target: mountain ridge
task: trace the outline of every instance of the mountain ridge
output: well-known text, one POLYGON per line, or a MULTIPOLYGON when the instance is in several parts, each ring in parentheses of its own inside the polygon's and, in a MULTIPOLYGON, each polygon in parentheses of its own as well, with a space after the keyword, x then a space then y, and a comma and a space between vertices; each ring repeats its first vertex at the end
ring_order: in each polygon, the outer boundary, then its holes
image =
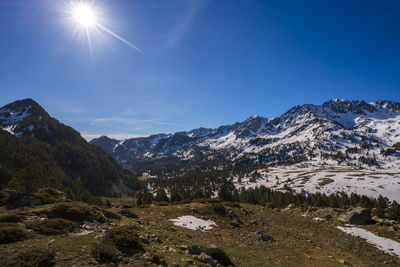
MULTIPOLYGON (((387 141, 363 130, 367 129, 377 131, 372 124, 381 124, 385 121, 384 126, 390 127, 390 120, 398 120, 400 116, 400 103, 393 101, 375 101, 368 103, 361 100, 352 100, 334 99, 319 105, 308 104, 295 106, 277 118, 267 118, 259 116, 252 116, 242 122, 238 122, 231 125, 226 125, 216 128, 199 128, 188 131, 168 134, 158 134, 144 137, 121 140, 109 139, 107 146, 109 152, 113 146, 111 153, 124 166, 136 166, 135 161, 143 162, 143 158, 154 159, 173 157, 183 160, 196 158, 196 154, 210 155, 230 148, 237 156, 226 156, 228 160, 236 159, 238 155, 267 154, 263 150, 284 144, 288 145, 300 142, 300 148, 309 142, 308 150, 318 147, 325 147, 325 153, 334 142, 335 136, 326 133, 341 132, 345 136, 341 143, 341 147, 348 146, 353 140, 347 139, 357 139, 358 143, 365 142, 378 142, 380 146, 385 147, 393 145, 400 140, 398 133, 399 129, 395 130, 397 135, 388 136, 387 141)), ((89 143, 106 146, 99 143, 99 139, 94 139, 89 143)))
MULTIPOLYGON (((28 98, 29 99, 19 100, 6 105, 0 108, 0 129, 9 133, 18 138, 31 138, 42 144, 46 144, 49 149, 50 156, 48 157, 56 161, 59 168, 64 171, 67 177, 84 185, 86 189, 94 195, 110 196, 114 194, 119 195, 133 194, 133 188, 129 188, 136 183, 134 176, 131 172, 123 169, 117 164, 111 156, 98 146, 92 145, 86 142, 77 131, 53 118, 36 102, 32 99, 28 98)), ((10 178, 4 177, 6 182, 10 178)), ((28 164, 34 164, 34 162, 28 162, 28 164)), ((7 138, 5 134, 1 136, 7 138)))

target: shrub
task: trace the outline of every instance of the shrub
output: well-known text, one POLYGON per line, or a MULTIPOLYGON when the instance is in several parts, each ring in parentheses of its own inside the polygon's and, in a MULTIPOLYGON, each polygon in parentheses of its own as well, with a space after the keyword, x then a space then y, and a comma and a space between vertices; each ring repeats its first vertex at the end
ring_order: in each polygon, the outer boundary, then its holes
POLYGON ((225 202, 224 205, 227 206, 232 207, 239 208, 241 207, 240 202, 225 202))
POLYGON ((4 214, 0 215, 0 222, 12 222, 14 223, 19 222, 23 219, 22 218, 20 215, 14 214, 4 214))
POLYGON ((217 261, 224 266, 234 265, 226 253, 221 249, 216 247, 211 247, 213 248, 207 248, 206 250, 206 254, 210 255, 213 259, 217 261))
POLYGON ((91 251, 91 255, 97 262, 102 263, 117 262, 118 260, 118 252, 114 245, 104 242, 100 243, 97 243, 92 246, 91 251))
POLYGON ((122 217, 118 214, 108 209, 102 209, 102 212, 107 218, 112 219, 116 219, 120 220, 121 218, 122 217))
POLYGON ((64 202, 57 204, 49 210, 45 211, 46 215, 50 218, 61 218, 72 221, 76 222, 89 221, 95 221, 104 222, 105 218, 95 208, 84 203, 74 202, 64 202))
POLYGON ((164 189, 159 189, 156 194, 156 195, 154 199, 157 202, 169 202, 169 199, 164 189))
POLYGON ((55 202, 62 201, 65 197, 65 193, 62 192, 51 188, 41 188, 43 189, 39 189, 39 191, 31 194, 31 197, 38 199, 42 204, 50 204, 55 202))
POLYGON ((214 203, 213 202, 212 207, 215 213, 216 212, 217 214, 221 214, 221 215, 226 213, 226 209, 225 209, 224 205, 223 205, 220 203, 214 203))
POLYGON ((120 212, 122 215, 130 218, 138 218, 137 214, 132 210, 134 209, 122 209, 120 212))
POLYGON ((54 265, 55 252, 47 248, 30 248, 32 249, 27 249, 13 257, 5 260, 4 265, 5 266, 26 266, 49 267, 54 265))
POLYGON ((56 219, 49 219, 41 221, 39 221, 28 224, 28 228, 29 228, 44 235, 56 235, 69 233, 77 228, 77 224, 74 222, 67 220, 59 218, 54 218, 56 219))
POLYGON ((203 203, 221 203, 221 200, 216 198, 197 198, 199 199, 195 199, 194 202, 203 203))
POLYGON ((132 226, 124 225, 123 226, 119 226, 115 228, 111 229, 107 231, 105 237, 106 241, 111 243, 115 245, 118 249, 128 254, 130 254, 136 250, 143 250, 142 244, 140 242, 138 235, 136 231, 132 226))
POLYGON ((5 226, 0 228, 0 244, 6 244, 24 240, 28 239, 30 237, 30 233, 19 227, 15 226, 5 226))

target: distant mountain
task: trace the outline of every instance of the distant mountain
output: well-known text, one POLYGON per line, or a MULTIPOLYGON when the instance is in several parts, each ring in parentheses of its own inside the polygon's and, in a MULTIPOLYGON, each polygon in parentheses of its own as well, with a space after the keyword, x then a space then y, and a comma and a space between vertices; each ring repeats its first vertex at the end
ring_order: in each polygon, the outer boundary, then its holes
POLYGON ((0 170, 4 171, 0 174, 0 183, 3 188, 12 180, 14 174, 26 167, 31 167, 30 171, 35 170, 39 180, 48 185, 57 184, 57 187, 62 187, 61 182, 65 184, 65 176, 76 184, 82 184, 91 194, 107 196, 131 194, 137 185, 137 181, 133 174, 119 166, 111 156, 98 146, 92 145, 86 142, 77 131, 53 118, 37 103, 32 98, 13 102, 0 108, 0 140, 9 151, 1 153, 0 170), (49 172, 45 166, 50 166, 53 171, 49 172), (16 145, 10 146, 11 142, 16 145))
POLYGON ((335 99, 319 105, 308 104, 294 107, 279 117, 273 118, 266 118, 258 116, 253 116, 242 122, 213 129, 201 128, 185 132, 152 135, 148 137, 135 138, 124 140, 117 140, 104 137, 94 139, 89 143, 99 145, 109 152, 121 165, 155 175, 162 176, 195 170, 222 169, 234 166, 253 164, 270 164, 287 165, 302 162, 318 165, 324 164, 354 166, 364 166, 386 168, 399 159, 398 154, 392 147, 400 141, 400 103, 392 101, 377 101, 369 103, 357 100, 353 101, 335 99), (389 153, 383 151, 393 151, 389 153))

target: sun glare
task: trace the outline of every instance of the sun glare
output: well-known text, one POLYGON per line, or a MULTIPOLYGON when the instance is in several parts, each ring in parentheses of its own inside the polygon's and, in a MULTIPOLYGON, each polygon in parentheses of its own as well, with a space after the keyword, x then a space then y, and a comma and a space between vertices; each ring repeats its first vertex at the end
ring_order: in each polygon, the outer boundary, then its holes
POLYGON ((81 3, 80 3, 73 6, 72 14, 73 14, 74 21, 81 26, 86 27, 92 27, 96 25, 97 23, 96 13, 94 9, 89 4, 81 3))
POLYGON ((100 6, 94 3, 95 0, 73 0, 69 2, 68 6, 63 6, 63 9, 66 13, 66 17, 68 24, 73 30, 74 37, 76 37, 80 42, 83 38, 87 39, 88 44, 91 51, 94 43, 100 39, 104 40, 104 35, 106 34, 110 35, 134 49, 138 52, 144 54, 141 50, 131 43, 110 29, 107 25, 107 21, 105 17, 104 9, 100 6))

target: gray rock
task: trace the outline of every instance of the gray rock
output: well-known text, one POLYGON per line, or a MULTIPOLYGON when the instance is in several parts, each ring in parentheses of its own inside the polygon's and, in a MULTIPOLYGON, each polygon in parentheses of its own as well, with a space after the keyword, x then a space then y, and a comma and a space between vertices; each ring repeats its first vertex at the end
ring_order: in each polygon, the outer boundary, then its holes
POLYGON ((203 263, 210 264, 211 266, 215 266, 214 261, 212 257, 203 252, 202 252, 198 258, 198 262, 199 261, 203 263))
POLYGON ((199 245, 190 245, 192 246, 188 246, 187 249, 190 254, 194 254, 199 255, 203 252, 204 252, 204 247, 199 245))
POLYGON ((354 224, 360 225, 369 223, 372 219, 371 217, 371 213, 369 209, 361 208, 357 208, 340 215, 338 218, 339 221, 343 223, 354 224))
POLYGON ((193 260, 191 259, 185 258, 187 259, 182 259, 182 261, 186 264, 193 264, 193 260))
POLYGON ((269 235, 262 232, 258 232, 257 234, 260 240, 264 242, 269 242, 271 243, 276 241, 273 237, 269 235))
POLYGON ((197 209, 193 208, 191 208, 191 212, 198 214, 199 212, 197 209))
POLYGON ((241 222, 238 218, 234 218, 231 222, 230 225, 234 227, 240 227, 241 223, 241 222))
POLYGON ((228 255, 221 249, 217 247, 213 246, 214 247, 207 248, 205 252, 206 254, 210 256, 216 261, 221 264, 225 266, 233 265, 233 264, 228 255))
POLYGON ((147 262, 152 262, 153 260, 152 254, 151 256, 149 253, 145 253, 144 255, 143 253, 143 259, 147 262))

